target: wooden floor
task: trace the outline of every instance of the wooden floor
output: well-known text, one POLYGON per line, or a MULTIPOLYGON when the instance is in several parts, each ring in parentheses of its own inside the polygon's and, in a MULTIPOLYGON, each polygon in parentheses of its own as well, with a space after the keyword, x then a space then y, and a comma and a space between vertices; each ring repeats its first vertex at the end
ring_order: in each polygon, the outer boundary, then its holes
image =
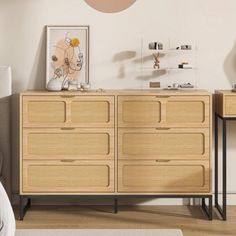
POLYGON ((208 221, 205 216, 200 207, 174 206, 127 206, 119 207, 119 213, 114 215, 112 207, 106 206, 32 206, 25 217, 24 221, 17 221, 17 229, 28 228, 43 228, 47 229, 64 228, 96 228, 103 229, 118 228, 120 229, 133 228, 137 229, 170 228, 182 229, 184 236, 219 236, 232 235, 236 236, 236 206, 230 206, 228 209, 228 220, 225 222, 220 220, 215 212, 213 221, 208 221))

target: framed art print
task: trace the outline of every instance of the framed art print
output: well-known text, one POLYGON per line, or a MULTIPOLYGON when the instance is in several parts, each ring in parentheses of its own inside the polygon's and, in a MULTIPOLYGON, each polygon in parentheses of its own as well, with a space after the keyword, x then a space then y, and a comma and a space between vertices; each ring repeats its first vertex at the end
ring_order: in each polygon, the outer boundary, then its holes
POLYGON ((47 89, 59 91, 59 90, 68 89, 73 85, 74 89, 78 88, 79 84, 89 84, 89 26, 47 26, 47 49, 46 58, 46 85, 47 89))

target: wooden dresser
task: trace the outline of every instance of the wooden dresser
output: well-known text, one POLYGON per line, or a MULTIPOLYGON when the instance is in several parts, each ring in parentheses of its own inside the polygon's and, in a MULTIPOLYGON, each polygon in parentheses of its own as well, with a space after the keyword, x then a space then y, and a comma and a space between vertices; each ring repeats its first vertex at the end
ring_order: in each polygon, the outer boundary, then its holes
POLYGON ((182 196, 194 196, 211 197, 211 109, 212 103, 211 94, 205 91, 146 91, 121 91, 98 92, 94 91, 84 92, 44 92, 30 91, 22 93, 20 99, 20 137, 21 141, 20 162, 20 194, 22 198, 37 195, 109 195, 117 197, 129 195, 182 196))

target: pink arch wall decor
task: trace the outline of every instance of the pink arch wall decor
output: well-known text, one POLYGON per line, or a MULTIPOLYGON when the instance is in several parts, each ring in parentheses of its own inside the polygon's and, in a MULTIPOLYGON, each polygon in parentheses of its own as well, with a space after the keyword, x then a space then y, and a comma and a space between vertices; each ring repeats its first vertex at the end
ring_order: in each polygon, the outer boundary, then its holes
POLYGON ((93 8, 99 11, 106 13, 113 13, 122 11, 128 8, 136 2, 136 0, 85 0, 85 2, 93 8))

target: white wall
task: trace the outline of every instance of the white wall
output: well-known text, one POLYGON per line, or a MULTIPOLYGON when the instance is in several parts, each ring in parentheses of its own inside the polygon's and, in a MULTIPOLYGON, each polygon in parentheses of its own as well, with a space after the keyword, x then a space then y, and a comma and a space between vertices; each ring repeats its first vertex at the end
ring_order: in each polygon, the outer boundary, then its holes
MULTIPOLYGON (((45 40, 44 25, 90 25, 91 29, 90 33, 90 80, 93 88, 110 88, 114 89, 129 88, 147 88, 150 80, 141 76, 140 64, 128 60, 121 62, 113 62, 115 54, 127 51, 135 51, 137 61, 140 57, 141 37, 159 41, 161 39, 179 42, 194 41, 198 45, 197 60, 198 69, 196 75, 197 87, 213 91, 217 89, 229 89, 232 82, 236 82, 236 32, 235 28, 236 16, 235 12, 236 6, 236 0, 139 0, 130 8, 120 13, 110 14, 101 13, 91 8, 82 0, 0 0, 0 65, 10 65, 13 69, 13 92, 18 93, 27 89, 44 89, 45 83, 45 40), (118 77, 120 66, 125 67, 125 73, 122 79, 118 77)), ((236 132, 236 124, 231 124, 230 128, 229 161, 229 192, 236 192, 236 186, 234 182, 236 175, 234 169, 236 165, 236 153, 233 132, 236 132)), ((14 140, 14 157, 17 161, 17 142, 14 140)), ((151 80, 165 82, 165 77, 153 77, 151 80)), ((17 123, 13 123, 14 133, 17 137, 17 123)), ((188 75, 183 72, 181 76, 186 80, 188 75)), ((17 184, 15 175, 15 189, 17 184)), ((14 108, 16 109, 16 98, 14 108)))

